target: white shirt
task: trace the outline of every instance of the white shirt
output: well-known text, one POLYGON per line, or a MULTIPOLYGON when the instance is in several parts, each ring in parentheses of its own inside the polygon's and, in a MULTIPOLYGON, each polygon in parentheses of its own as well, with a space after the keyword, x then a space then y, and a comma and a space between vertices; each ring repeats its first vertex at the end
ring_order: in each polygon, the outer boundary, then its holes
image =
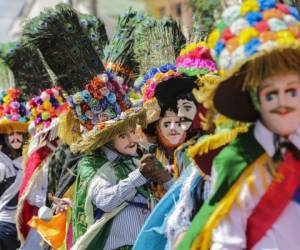
MULTIPOLYGON (((255 167, 253 175, 255 189, 257 190, 256 194, 251 193, 247 183, 243 184, 238 198, 240 201, 239 207, 236 203, 233 205, 229 214, 213 231, 211 250, 240 250, 246 248, 246 233, 247 220, 265 193, 269 184, 272 182, 272 177, 266 169, 259 165, 255 167)), ((300 250, 300 239, 299 235, 300 229, 300 204, 292 200, 291 200, 281 215, 258 243, 254 246, 253 250, 300 250)), ((271 157, 275 154, 274 139, 274 134, 265 127, 261 122, 257 122, 255 126, 254 133, 256 139, 265 150, 267 154, 271 157)), ((291 140, 294 145, 298 145, 291 140)), ((299 135, 297 140, 300 141, 299 135)))

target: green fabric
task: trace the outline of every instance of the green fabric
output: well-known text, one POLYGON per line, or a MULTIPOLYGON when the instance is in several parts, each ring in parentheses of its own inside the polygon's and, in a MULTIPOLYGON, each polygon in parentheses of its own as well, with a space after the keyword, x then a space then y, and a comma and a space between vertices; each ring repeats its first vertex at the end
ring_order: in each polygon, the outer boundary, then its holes
MULTIPOLYGON (((73 226, 73 240, 74 242, 87 231, 88 225, 89 212, 85 210, 85 206, 86 200, 88 196, 88 190, 91 182, 93 178, 96 174, 99 169, 108 161, 104 156, 100 150, 92 155, 85 156, 78 162, 74 201, 73 226)), ((109 167, 113 170, 118 180, 122 180, 128 177, 131 172, 138 167, 135 165, 132 157, 123 156, 119 155, 111 164, 109 167)), ((89 249, 96 249, 93 247, 97 245, 97 249, 102 249, 98 246, 103 245, 103 249, 107 238, 108 237, 113 219, 111 219, 101 230, 95 239, 94 238, 88 248, 89 249)), ((146 199, 150 197, 150 188, 145 185, 140 187, 136 188, 138 193, 145 197, 146 199)))
POLYGON ((191 225, 184 238, 177 247, 178 250, 183 249, 190 249, 194 239, 198 236, 205 225, 208 219, 213 213, 218 205, 218 203, 225 195, 233 184, 235 183, 246 168, 264 153, 263 149, 255 139, 253 133, 253 129, 249 129, 249 132, 239 135, 232 143, 222 150, 220 154, 214 159, 213 165, 217 173, 217 179, 214 193, 203 205, 198 213, 194 218, 191 225))
POLYGON ((112 225, 113 219, 112 219, 106 223, 106 224, 100 231, 85 250, 92 250, 99 249, 97 250, 104 249, 106 242, 107 241, 102 239, 107 239, 110 233, 110 230, 112 225))
MULTIPOLYGON (((126 164, 126 160, 120 157, 116 162, 114 166, 113 167, 115 171, 116 176, 120 179, 118 180, 122 180, 128 177, 128 175, 134 170, 127 165, 129 164, 126 164)), ((142 195, 144 198, 148 199, 150 196, 150 192, 149 188, 145 187, 147 186, 145 185, 141 186, 136 188, 138 193, 142 195)), ((134 165, 133 161, 131 165, 134 165)), ((129 160, 128 158, 127 162, 129 160)))
POLYGON ((77 171, 77 175, 75 187, 75 194, 73 204, 74 209, 73 210, 73 241, 76 242, 76 240, 86 232, 88 226, 87 223, 85 209, 85 200, 87 196, 88 188, 91 180, 99 168, 107 161, 102 155, 98 154, 90 155, 85 156, 78 162, 77 171))

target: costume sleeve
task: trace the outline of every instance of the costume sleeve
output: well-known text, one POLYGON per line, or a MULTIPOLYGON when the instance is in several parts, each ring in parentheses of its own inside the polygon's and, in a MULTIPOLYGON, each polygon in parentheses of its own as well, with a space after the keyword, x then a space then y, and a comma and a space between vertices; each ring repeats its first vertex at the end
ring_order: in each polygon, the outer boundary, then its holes
MULTIPOLYGON (((252 213, 253 210, 256 206, 264 194, 266 188, 265 184, 271 181, 270 176, 265 174, 261 175, 262 171, 257 168, 253 174, 254 181, 251 188, 247 182, 243 183, 240 193, 239 193, 235 202, 230 209, 228 214, 213 231, 212 236, 212 243, 211 250, 241 250, 246 248, 246 237, 245 233, 248 219, 252 213)), ((213 175, 213 180, 215 179, 213 175)))
POLYGON ((132 200, 135 196, 137 192, 135 188, 144 185, 147 181, 144 176, 140 173, 139 169, 136 169, 127 176, 129 177, 120 181, 114 185, 107 179, 102 176, 98 176, 94 177, 91 188, 92 192, 92 201, 95 206, 105 212, 109 212, 123 203, 123 202, 132 200))
POLYGON ((48 181, 47 178, 47 170, 44 165, 42 169, 40 169, 37 175, 34 180, 34 182, 27 197, 29 204, 40 208, 40 207, 44 206, 46 202, 47 190, 48 181))
POLYGON ((0 161, 0 183, 3 182, 6 177, 6 166, 2 163, 0 161))
POLYGON ((169 242, 174 243, 179 235, 180 234, 188 229, 191 224, 192 215, 194 208, 195 204, 194 200, 192 196, 191 187, 195 179, 199 177, 199 172, 196 168, 192 168, 192 172, 191 173, 184 183, 180 193, 180 197, 178 203, 173 211, 167 220, 166 232, 167 236, 169 242))

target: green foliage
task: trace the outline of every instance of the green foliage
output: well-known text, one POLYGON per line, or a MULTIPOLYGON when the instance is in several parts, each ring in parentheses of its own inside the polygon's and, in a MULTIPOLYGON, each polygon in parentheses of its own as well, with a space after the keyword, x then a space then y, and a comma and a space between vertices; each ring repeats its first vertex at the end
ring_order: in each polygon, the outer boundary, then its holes
POLYGON ((203 32, 208 33, 213 29, 215 17, 215 14, 221 12, 221 0, 189 0, 190 3, 194 10, 195 15, 199 21, 199 22, 203 28, 203 32))

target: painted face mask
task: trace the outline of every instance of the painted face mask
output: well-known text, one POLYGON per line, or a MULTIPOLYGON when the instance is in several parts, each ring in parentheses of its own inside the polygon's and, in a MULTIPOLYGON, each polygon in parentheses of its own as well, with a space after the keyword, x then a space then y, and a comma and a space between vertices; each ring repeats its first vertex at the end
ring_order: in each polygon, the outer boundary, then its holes
POLYGON ((124 155, 134 156, 137 152, 138 139, 136 133, 136 129, 134 128, 129 128, 131 129, 127 129, 125 132, 118 135, 114 137, 113 142, 113 144, 116 150, 120 153, 124 155))
POLYGON ((180 119, 176 114, 175 112, 171 111, 166 111, 165 116, 161 118, 158 122, 157 129, 159 140, 167 147, 171 149, 173 149, 182 144, 185 140, 186 136, 186 132, 182 129, 180 119))
POLYGON ((194 119, 197 112, 197 108, 194 102, 190 100, 184 99, 180 99, 177 101, 178 117, 180 118, 180 122, 182 130, 186 131, 190 128, 192 124, 194 119))
POLYGON ((287 136, 295 132, 300 124, 300 78, 299 74, 295 73, 290 73, 286 74, 280 74, 267 78, 261 83, 259 91, 260 110, 261 118, 266 127, 276 134, 283 136, 287 136))
POLYGON ((22 134, 17 132, 12 132, 14 133, 9 134, 7 137, 8 142, 10 147, 13 149, 17 150, 21 148, 23 143, 23 136, 22 134))

